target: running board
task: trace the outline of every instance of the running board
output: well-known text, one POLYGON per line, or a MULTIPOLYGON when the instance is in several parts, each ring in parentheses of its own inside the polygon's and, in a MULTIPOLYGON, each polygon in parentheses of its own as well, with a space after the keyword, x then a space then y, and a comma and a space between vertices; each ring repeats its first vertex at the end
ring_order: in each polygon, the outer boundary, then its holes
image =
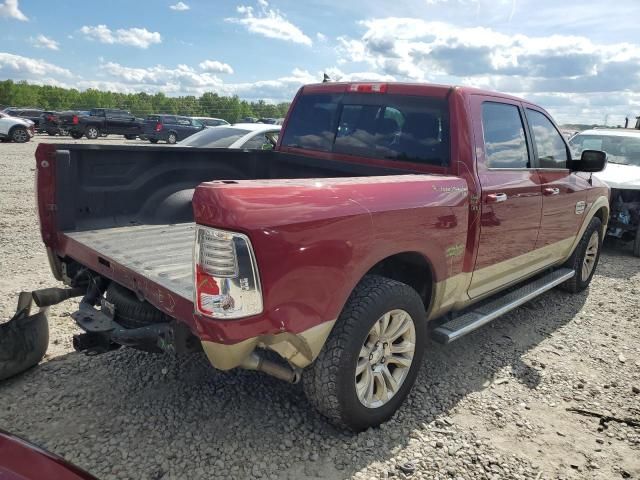
POLYGON ((434 329, 432 333, 434 339, 439 343, 448 344, 492 321, 502 315, 516 308, 569 279, 575 275, 575 271, 567 268, 561 268, 507 293, 494 300, 476 307, 471 311, 455 318, 434 329))

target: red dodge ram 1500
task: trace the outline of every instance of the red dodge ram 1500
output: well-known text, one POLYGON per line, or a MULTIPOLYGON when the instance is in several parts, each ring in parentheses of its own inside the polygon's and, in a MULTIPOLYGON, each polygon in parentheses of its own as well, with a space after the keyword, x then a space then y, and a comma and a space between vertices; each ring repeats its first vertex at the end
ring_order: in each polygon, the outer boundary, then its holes
POLYGON ((69 285, 68 289, 49 289, 23 294, 16 319, 47 324, 44 313, 28 316, 30 300, 43 307, 73 296, 84 296, 74 318, 86 333, 73 338, 76 349, 102 352, 125 345, 152 351, 185 352, 203 349, 215 369, 252 368, 292 382, 301 379, 310 402, 335 424, 357 430, 382 423, 400 406, 414 383, 429 336, 446 344, 557 285, 573 293, 586 289, 595 271, 609 214, 608 188, 590 175, 605 167, 605 153, 585 150, 581 159, 571 159, 568 146, 549 115, 538 106, 512 96, 461 87, 382 83, 328 83, 302 87, 293 102, 275 151, 239 151, 142 146, 40 145, 37 151, 37 192, 42 235, 55 276, 69 285), (279 355, 263 355, 268 348, 279 355))

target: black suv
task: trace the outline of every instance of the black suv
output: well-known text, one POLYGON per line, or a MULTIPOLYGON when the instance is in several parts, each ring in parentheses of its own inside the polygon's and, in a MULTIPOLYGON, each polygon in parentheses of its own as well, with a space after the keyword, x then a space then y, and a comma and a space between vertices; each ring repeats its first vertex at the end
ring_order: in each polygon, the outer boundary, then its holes
POLYGON ((149 115, 145 120, 143 133, 140 138, 147 139, 152 143, 156 143, 161 140, 165 141, 170 144, 174 144, 179 141, 205 128, 203 124, 197 120, 183 116, 161 114, 159 115, 149 115))

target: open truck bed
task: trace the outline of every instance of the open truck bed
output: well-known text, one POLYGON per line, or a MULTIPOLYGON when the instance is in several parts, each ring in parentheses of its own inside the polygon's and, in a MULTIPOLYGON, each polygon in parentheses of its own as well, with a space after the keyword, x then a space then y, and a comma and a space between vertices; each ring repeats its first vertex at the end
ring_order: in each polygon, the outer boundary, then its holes
POLYGON ((133 225, 122 227, 66 233, 68 237, 90 249, 101 258, 107 258, 188 300, 193 299, 193 266, 192 251, 194 239, 195 223, 150 225, 133 225))
MULTIPOLYGON (((202 182, 215 181, 353 177, 400 175, 412 172, 363 164, 323 160, 272 151, 249 151, 148 146, 56 145, 52 177, 39 179, 50 187, 51 197, 41 199, 54 207, 41 206, 45 212, 43 230, 45 241, 55 257, 73 259, 83 266, 132 289, 168 315, 180 317, 188 323, 193 313, 193 271, 194 216, 192 201, 194 188, 202 182), (47 240, 45 230, 48 228, 57 232, 47 240)), ((41 145, 43 159, 47 149, 54 150, 53 146, 41 145)), ((71 278, 75 272, 66 272, 71 278)))

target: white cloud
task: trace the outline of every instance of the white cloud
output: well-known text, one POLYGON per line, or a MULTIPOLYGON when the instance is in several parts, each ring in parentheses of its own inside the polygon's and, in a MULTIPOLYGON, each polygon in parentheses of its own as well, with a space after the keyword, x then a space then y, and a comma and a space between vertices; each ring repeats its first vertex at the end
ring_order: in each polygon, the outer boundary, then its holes
POLYGON ((4 3, 0 4, 0 17, 13 18, 22 21, 28 21, 28 18, 20 11, 19 7, 18 0, 5 0, 4 3))
POLYGON ((51 50, 59 50, 59 43, 53 39, 49 38, 42 34, 40 34, 34 38, 30 38, 31 43, 38 48, 43 48, 51 50))
POLYGON ((367 29, 361 38, 339 37, 338 42, 339 63, 361 62, 383 73, 418 81, 443 81, 447 83, 467 83, 513 91, 610 91, 640 88, 640 46, 624 43, 608 45, 595 43, 585 37, 561 35, 534 37, 522 35, 507 35, 485 27, 464 28, 447 23, 405 18, 385 18, 360 22, 367 29))
POLYGON ((80 30, 86 37, 107 44, 117 44, 128 45, 143 49, 147 49, 151 45, 161 43, 162 39, 160 33, 148 31, 146 28, 138 28, 118 29, 113 31, 105 25, 101 24, 96 26, 83 26, 80 30))
POLYGON ((326 35, 320 32, 317 32, 316 35, 316 39, 320 42, 326 42, 328 39, 326 35))
POLYGON ((176 11, 185 11, 190 9, 190 7, 188 5, 181 1, 179 1, 179 2, 173 5, 170 5, 169 9, 176 11))
POLYGON ((30 58, 3 52, 0 52, 0 77, 18 79, 20 80, 54 75, 66 77, 73 76, 69 70, 39 59, 30 58))
POLYGON ((237 6, 237 12, 242 16, 238 18, 234 17, 225 19, 225 21, 241 25, 245 27, 249 32, 261 35, 269 38, 273 38, 311 46, 313 43, 310 37, 303 33, 302 30, 288 20, 279 10, 271 8, 266 0, 258 0, 259 9, 258 13, 254 12, 254 8, 250 6, 237 6))
POLYGON ((233 74, 233 68, 229 65, 225 63, 213 60, 205 60, 199 64, 200 69, 204 71, 212 73, 233 74))

